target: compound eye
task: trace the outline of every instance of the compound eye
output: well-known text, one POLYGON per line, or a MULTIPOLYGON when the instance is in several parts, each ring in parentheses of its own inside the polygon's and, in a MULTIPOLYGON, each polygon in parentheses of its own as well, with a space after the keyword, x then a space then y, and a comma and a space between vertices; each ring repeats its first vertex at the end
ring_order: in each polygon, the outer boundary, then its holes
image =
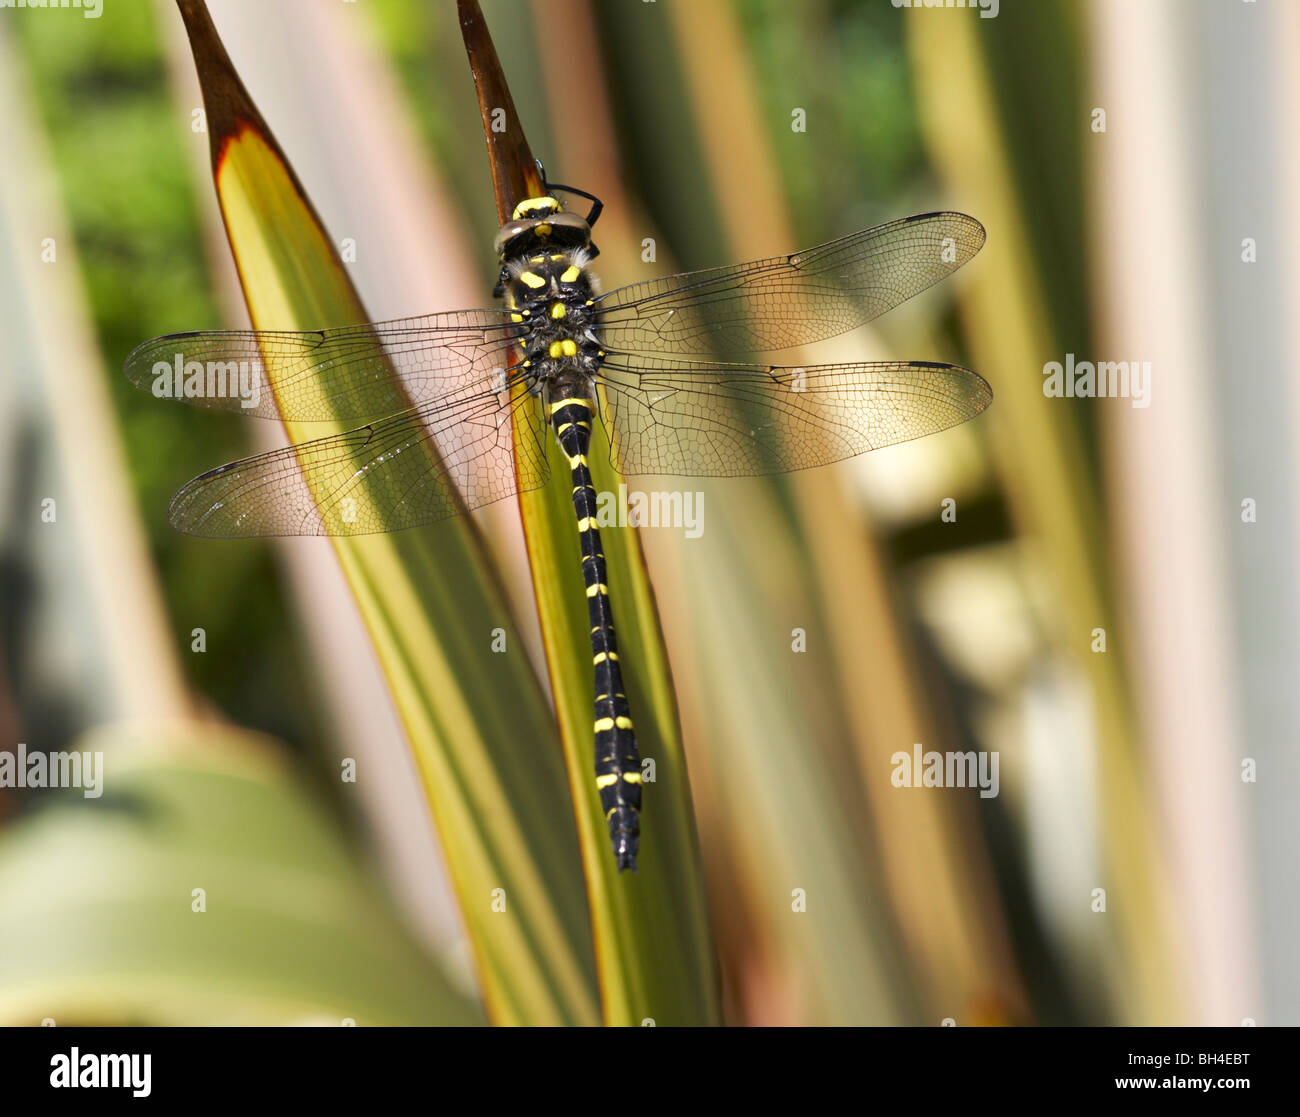
POLYGON ((511 240, 538 224, 536 219, 516 219, 508 222, 499 229, 494 242, 496 252, 500 255, 504 254, 506 248, 511 240))
POLYGON ((590 238, 590 228, 586 220, 578 214, 565 211, 554 214, 547 218, 548 223, 554 226, 577 230, 583 234, 584 238, 590 238))

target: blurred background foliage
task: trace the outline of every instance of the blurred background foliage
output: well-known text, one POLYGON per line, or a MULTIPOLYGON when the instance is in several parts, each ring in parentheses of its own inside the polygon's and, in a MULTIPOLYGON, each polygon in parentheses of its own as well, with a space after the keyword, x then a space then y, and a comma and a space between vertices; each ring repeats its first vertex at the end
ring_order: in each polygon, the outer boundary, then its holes
MULTIPOLYGON (((882 0, 483 0, 528 138, 554 178, 600 193, 608 207, 597 235, 607 284, 802 248, 904 214, 948 207, 972 213, 989 228, 988 246, 958 277, 872 327, 790 361, 893 356, 967 363, 994 385, 991 412, 957 431, 808 475, 705 483, 705 536, 642 531, 679 691, 727 1021, 735 1023, 1297 1023, 1300 969, 1285 953, 1298 917, 1293 863, 1260 859, 1260 849, 1295 850, 1293 730, 1285 703, 1252 720, 1241 677, 1258 653, 1294 668, 1297 642, 1251 620, 1271 594, 1290 625, 1295 588, 1252 581, 1264 555, 1291 554, 1295 486, 1281 493, 1275 519, 1242 542, 1238 505, 1270 468, 1295 478, 1293 453, 1278 439, 1250 471, 1215 471, 1258 440, 1249 410, 1211 427, 1213 364, 1175 361, 1174 336, 1233 337, 1231 321, 1197 312, 1217 283, 1259 283, 1256 299, 1295 289, 1291 265, 1240 277, 1239 237, 1297 247, 1278 199, 1215 185, 1218 161, 1244 152, 1289 181, 1270 121, 1297 122, 1282 74, 1297 22, 1282 4, 1137 2, 1002 2, 995 20, 958 10, 902 12, 882 0), (1044 399, 1041 368, 1066 357, 1157 361, 1153 402, 1044 399), (925 748, 997 750, 1002 794, 892 788, 890 755, 925 748), (1159 209, 1141 209, 1163 184, 1192 218, 1228 212, 1219 241, 1167 265, 1159 209), (1121 41, 1147 64, 1142 81, 1125 84, 1104 61, 1121 41), (1155 556, 1136 523, 1164 508, 1173 553, 1155 556), (1216 95, 1242 86, 1253 115, 1211 117, 1216 95), (1220 41, 1228 54, 1207 89, 1197 89, 1197 66, 1220 41), (1162 694, 1196 695, 1190 727, 1162 694), (1260 786, 1241 782, 1243 757, 1261 762, 1260 786), (809 632, 808 653, 790 654, 794 627, 809 632), (1092 130, 1098 104, 1117 135, 1092 130), (1142 470, 1157 445, 1170 468, 1142 470), (1114 311, 1122 292, 1138 321, 1114 311)), ((299 565, 274 543, 209 544, 176 536, 164 519, 169 495, 191 475, 246 452, 247 430, 235 417, 161 405, 131 390, 119 373, 127 351, 153 334, 239 324, 213 214, 179 20, 170 4, 106 4, 102 20, 38 11, 0 14, 11 125, 30 133, 57 189, 41 199, 76 244, 63 283, 84 303, 83 328, 125 457, 121 484, 142 521, 148 556, 137 574, 159 585, 172 653, 183 671, 173 710, 276 737, 292 753, 290 793, 332 834, 317 866, 352 860, 384 881, 386 915, 397 968, 427 967, 428 1021, 478 1019, 462 934, 417 795, 356 796, 334 776, 352 722, 337 715, 337 654, 314 624, 299 565), (209 654, 189 654, 191 629, 207 629, 209 654)), ((231 56, 337 238, 358 235, 343 198, 395 235, 428 215, 386 211, 364 183, 405 182, 446 220, 446 240, 404 245, 392 274, 427 276, 451 269, 488 304, 495 219, 478 114, 452 2, 388 0, 332 5, 211 2, 231 56), (381 88, 386 112, 364 122, 402 150, 393 166, 348 167, 349 120, 318 99, 324 87, 358 103, 381 88)), ((66 586, 30 542, 45 487, 19 487, 24 456, 50 457, 53 493, 76 476, 33 389, 0 438, 12 483, 4 498, 0 747, 63 748, 93 726, 139 712, 114 697, 114 676, 95 655, 46 654, 66 586)), ((192 957, 189 999, 130 998, 106 949, 98 973, 56 1002, 103 1020, 295 1020, 347 1010, 350 983, 214 1005, 203 988, 257 989, 268 969, 192 957)), ((9 909, 33 882, 13 869, 42 837, 43 880, 58 878, 59 816, 32 793, 3 792, 8 836, 0 832, 0 905, 9 909)), ((508 510, 481 518, 525 624, 532 624, 522 549, 508 510)), ((31 992, 60 966, 55 957, 0 976, 0 1011, 10 1021, 50 1015, 31 992)), ((449 308, 386 289, 363 236, 356 282, 376 318, 449 308)), ((19 292, 46 227, 13 203, 0 262, 19 292)), ((36 383, 50 371, 15 340, 41 328, 42 302, 0 321, 36 383)), ((1296 337, 1275 322, 1250 342, 1293 357, 1296 337)), ((373 1017, 422 1018, 397 983, 373 1017)), ((131 873, 150 851, 123 843, 106 872, 131 873)), ((70 919, 72 901, 34 908, 33 920, 70 919)), ((266 804, 248 797, 247 824, 256 832, 266 804)), ((383 738, 400 779, 400 739, 383 738)), ((11 166, 0 193, 26 188, 11 166)))
MULTIPOLYGON (((131 4, 100 19, 7 20, 39 98, 35 104, 60 183, 83 184, 60 192, 80 252, 86 301, 108 366, 117 365, 142 338, 173 331, 176 322, 217 324, 219 317, 190 158, 170 93, 160 20, 178 17, 148 4, 131 4)), ((239 710, 239 721, 301 746, 320 734, 319 703, 284 703, 282 694, 310 692, 311 682, 292 617, 279 590, 270 548, 260 542, 244 547, 192 548, 167 525, 166 507, 176 487, 171 468, 194 476, 240 440, 242 425, 237 417, 139 408, 134 389, 122 379, 107 379, 170 612, 206 629, 215 646, 242 648, 238 664, 190 654, 183 659, 196 690, 224 710, 239 710)))

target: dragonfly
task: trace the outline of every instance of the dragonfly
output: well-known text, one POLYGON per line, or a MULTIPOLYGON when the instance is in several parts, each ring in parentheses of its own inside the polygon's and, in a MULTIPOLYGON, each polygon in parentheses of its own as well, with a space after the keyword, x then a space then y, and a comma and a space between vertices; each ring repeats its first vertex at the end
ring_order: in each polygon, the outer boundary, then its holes
POLYGON ((986 239, 981 223, 959 212, 928 212, 860 231, 803 252, 641 281, 602 293, 590 265, 598 252, 591 235, 602 203, 584 191, 544 183, 540 196, 522 199, 496 236, 501 306, 311 331, 247 330, 177 333, 142 343, 125 360, 127 378, 159 397, 291 422, 357 422, 364 425, 220 466, 188 482, 170 503, 169 520, 181 532, 210 537, 354 535, 424 526, 550 483, 546 439, 554 436, 567 461, 589 616, 593 674, 595 783, 619 871, 637 867, 643 774, 619 656, 590 462, 593 425, 603 423, 615 466, 625 474, 724 477, 755 476, 816 467, 948 429, 981 413, 993 399, 981 375, 950 363, 899 361, 784 366, 752 361, 754 355, 812 344, 863 325, 944 278, 973 257, 986 239), (594 202, 585 215, 564 204, 570 193, 594 202))

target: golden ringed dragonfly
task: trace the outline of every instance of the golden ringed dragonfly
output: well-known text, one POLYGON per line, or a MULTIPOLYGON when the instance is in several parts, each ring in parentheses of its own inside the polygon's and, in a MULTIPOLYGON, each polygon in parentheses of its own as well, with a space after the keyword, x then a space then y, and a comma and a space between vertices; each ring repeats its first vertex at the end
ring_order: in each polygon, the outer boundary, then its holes
POLYGON ((125 361, 128 379, 159 396, 286 421, 356 421, 365 425, 219 467, 185 484, 170 504, 169 521, 182 532, 211 537, 350 535, 423 526, 548 483, 547 426, 568 460, 589 613, 593 667, 596 782, 619 869, 636 868, 642 772, 619 660, 588 459, 593 423, 604 423, 616 467, 626 474, 728 477, 760 475, 814 467, 944 430, 978 415, 991 402, 991 389, 980 375, 955 365, 916 361, 785 366, 734 361, 735 357, 815 343, 866 323, 947 276, 977 253, 986 235, 978 221, 958 212, 936 212, 907 217, 794 254, 646 280, 601 294, 589 265, 597 252, 590 235, 601 203, 584 192, 556 185, 519 204, 496 238, 503 306, 312 331, 221 331, 172 334, 140 345, 125 361), (564 208, 564 191, 592 201, 586 217, 564 208))

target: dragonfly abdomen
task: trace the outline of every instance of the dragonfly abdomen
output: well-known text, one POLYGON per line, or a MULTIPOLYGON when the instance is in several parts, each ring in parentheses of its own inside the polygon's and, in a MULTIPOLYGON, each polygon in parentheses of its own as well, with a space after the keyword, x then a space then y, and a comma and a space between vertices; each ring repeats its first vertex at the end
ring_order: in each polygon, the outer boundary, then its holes
POLYGON ((577 520, 588 609, 595 682, 594 721, 596 783, 620 871, 636 867, 641 796, 641 774, 635 734, 621 672, 603 551, 597 521, 597 498, 587 461, 594 411, 591 400, 569 396, 550 404, 552 426, 571 467, 572 498, 577 520))

